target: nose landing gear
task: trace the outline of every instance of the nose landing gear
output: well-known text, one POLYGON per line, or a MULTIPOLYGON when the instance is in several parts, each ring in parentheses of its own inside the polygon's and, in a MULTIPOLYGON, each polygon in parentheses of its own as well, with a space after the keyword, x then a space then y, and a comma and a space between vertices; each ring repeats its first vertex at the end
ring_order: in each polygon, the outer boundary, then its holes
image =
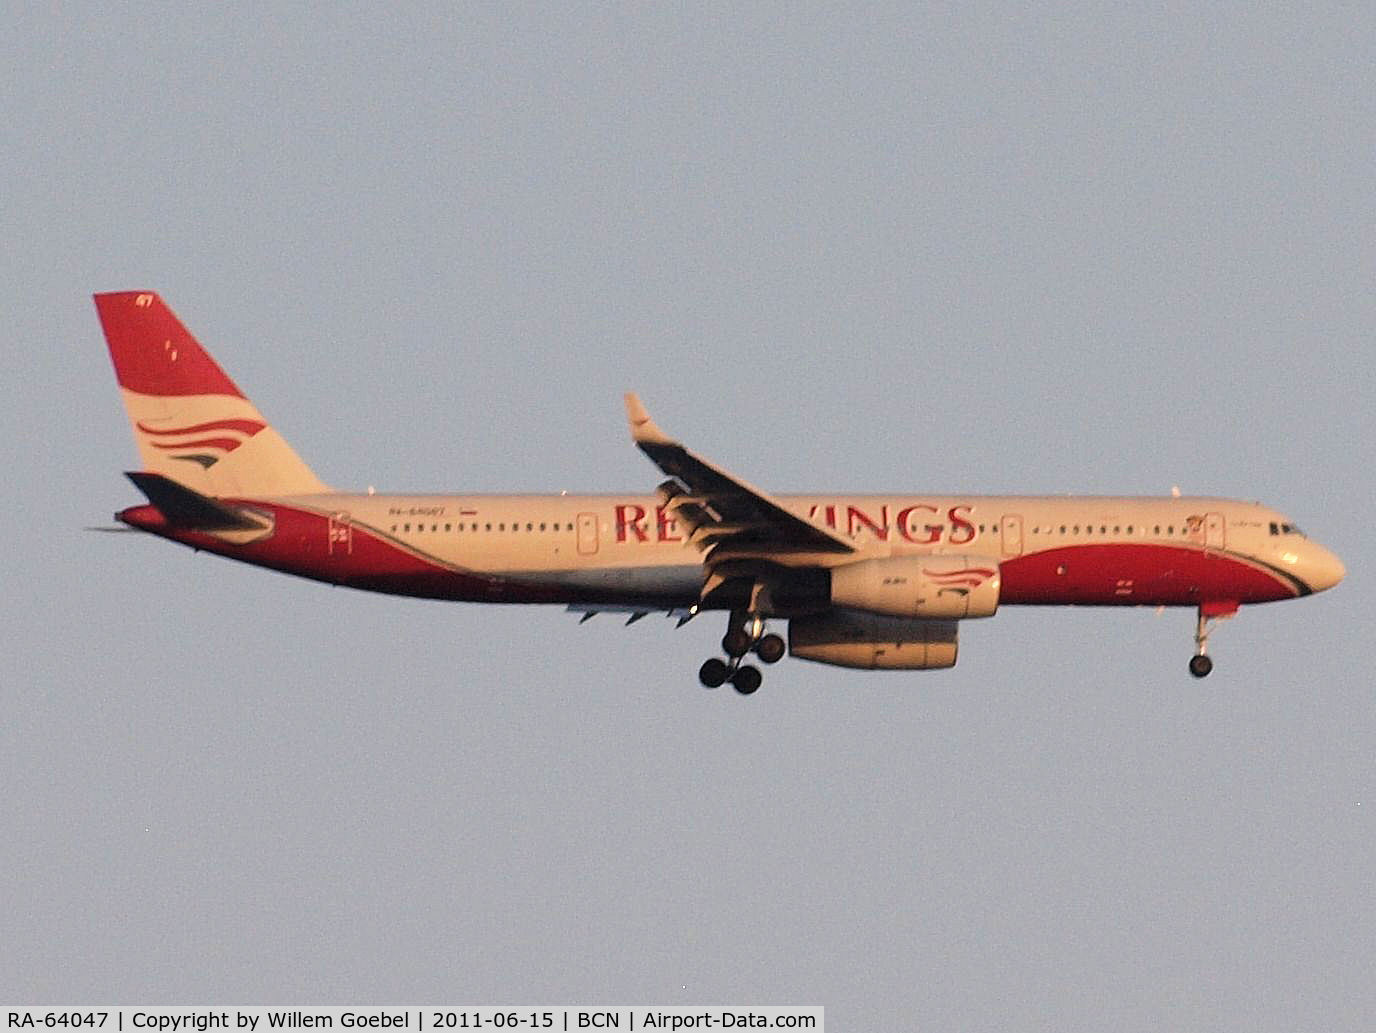
POLYGON ((1209 675, 1213 668, 1213 661, 1207 654, 1207 641, 1213 625, 1216 621, 1234 616, 1238 609, 1238 604, 1233 602, 1212 602, 1201 604, 1198 609, 1197 627, 1195 636, 1196 654, 1189 660, 1189 671, 1196 678, 1203 678, 1209 675))
POLYGON ((763 676, 758 668, 742 661, 752 650, 764 664, 776 664, 784 655, 787 649, 784 641, 778 634, 766 633, 764 619, 739 611, 733 611, 728 623, 728 629, 722 641, 722 649, 728 659, 710 658, 699 669, 699 680, 706 688, 716 688, 729 681, 740 695, 750 695, 759 689, 763 676))

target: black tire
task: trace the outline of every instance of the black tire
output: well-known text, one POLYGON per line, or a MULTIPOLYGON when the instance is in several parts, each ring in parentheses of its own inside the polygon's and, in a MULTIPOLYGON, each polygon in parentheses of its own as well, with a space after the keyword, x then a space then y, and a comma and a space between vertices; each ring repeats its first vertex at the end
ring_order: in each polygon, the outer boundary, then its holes
POLYGON ((751 644, 750 636, 742 629, 734 629, 727 632, 722 641, 722 649, 729 657, 738 658, 749 652, 751 644))
POLYGON ((711 658, 704 662, 699 671, 699 679, 702 685, 710 689, 719 688, 727 679, 729 672, 727 664, 718 658, 711 658))
POLYGON ((1191 674, 1197 678, 1204 678, 1212 671, 1213 665, 1211 658, 1206 655, 1197 655, 1192 657, 1189 663, 1189 669, 1191 674))
POLYGON ((732 678, 733 687, 740 695, 750 695, 759 689, 762 682, 762 676, 758 668, 751 665, 743 665, 737 669, 732 678))
POLYGON ((785 641, 778 634, 768 634, 763 637, 756 646, 756 652, 760 660, 766 664, 773 664, 782 659, 786 651, 785 641))

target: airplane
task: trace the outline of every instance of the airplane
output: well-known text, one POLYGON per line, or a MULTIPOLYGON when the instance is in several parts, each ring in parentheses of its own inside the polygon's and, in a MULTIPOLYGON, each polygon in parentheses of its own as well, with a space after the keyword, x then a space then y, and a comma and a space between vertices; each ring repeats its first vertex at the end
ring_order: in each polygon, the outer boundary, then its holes
POLYGON ((114 514, 121 524, 207 552, 326 583, 403 596, 471 602, 562 604, 586 620, 602 611, 628 615, 627 624, 660 610, 685 622, 707 610, 727 615, 721 654, 701 664, 699 682, 751 695, 763 680, 750 656, 767 665, 792 657, 846 668, 902 670, 948 669, 956 664, 959 621, 992 617, 1001 605, 1190 607, 1197 615, 1190 674, 1204 678, 1214 667, 1206 648, 1213 625, 1247 605, 1311 595, 1339 584, 1346 572, 1337 556, 1302 533, 1290 517, 1258 503, 1207 497, 1029 496, 824 493, 774 496, 710 462, 659 429, 636 394, 624 396, 632 440, 666 477, 653 494, 460 495, 341 493, 322 483, 153 291, 98 293, 94 298, 143 467, 126 475, 149 500, 114 514), (770 621, 787 621, 787 639, 768 628, 770 621))

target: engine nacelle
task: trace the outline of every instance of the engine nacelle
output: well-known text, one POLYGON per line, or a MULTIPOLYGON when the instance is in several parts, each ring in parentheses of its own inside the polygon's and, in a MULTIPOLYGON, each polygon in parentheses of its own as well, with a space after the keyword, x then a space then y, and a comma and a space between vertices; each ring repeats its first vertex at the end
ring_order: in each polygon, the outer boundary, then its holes
POLYGON ((910 670, 951 668, 956 664, 958 625, 953 621, 905 619, 851 611, 834 611, 820 616, 796 618, 789 622, 790 654, 801 659, 847 668, 910 670))
POLYGON ((831 601, 833 605, 875 614, 906 618, 956 619, 993 616, 998 606, 1001 583, 998 561, 988 557, 937 555, 864 560, 831 568, 831 601))

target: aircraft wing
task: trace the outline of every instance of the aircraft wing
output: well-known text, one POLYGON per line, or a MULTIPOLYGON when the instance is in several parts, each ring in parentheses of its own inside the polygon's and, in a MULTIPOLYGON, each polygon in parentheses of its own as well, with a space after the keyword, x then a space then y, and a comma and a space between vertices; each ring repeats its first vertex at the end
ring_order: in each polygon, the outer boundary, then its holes
POLYGON ((853 543, 790 512, 759 489, 721 469, 666 435, 653 421, 635 393, 624 396, 633 442, 671 479, 660 485, 659 492, 673 517, 688 534, 688 540, 704 551, 725 545, 732 552, 756 553, 807 552, 850 553, 856 551, 853 543))

